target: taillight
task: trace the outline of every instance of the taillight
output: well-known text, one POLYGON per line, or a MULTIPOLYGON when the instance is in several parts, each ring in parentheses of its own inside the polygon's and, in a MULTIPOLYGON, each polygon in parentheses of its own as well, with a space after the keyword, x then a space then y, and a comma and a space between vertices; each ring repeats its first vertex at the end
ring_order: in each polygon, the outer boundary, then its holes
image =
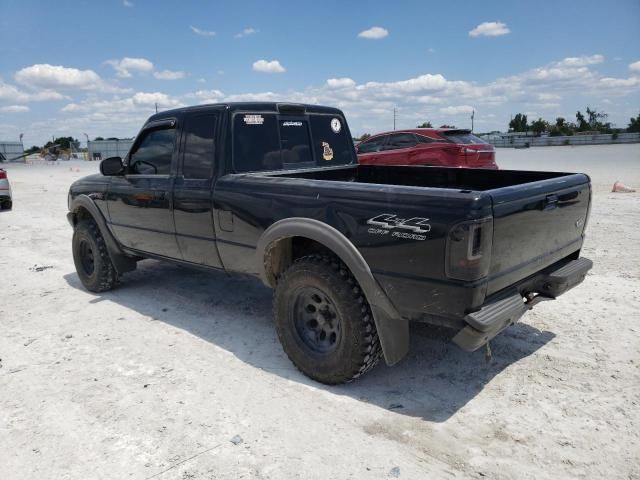
POLYGON ((6 171, 5 171, 1 169, 0 170, 0 179, 6 179, 7 177, 6 171))
POLYGON ((493 221, 492 217, 465 222, 456 225, 449 231, 447 242, 447 250, 446 275, 451 278, 468 281, 476 280, 487 276, 489 272, 491 256, 493 229, 493 221))

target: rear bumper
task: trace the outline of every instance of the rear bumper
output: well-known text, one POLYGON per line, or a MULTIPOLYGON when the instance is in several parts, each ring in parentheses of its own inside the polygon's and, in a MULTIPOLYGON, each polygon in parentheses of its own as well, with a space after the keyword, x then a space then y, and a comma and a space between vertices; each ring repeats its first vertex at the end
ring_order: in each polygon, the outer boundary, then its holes
POLYGON ((582 282, 593 265, 592 261, 586 258, 580 258, 568 262, 559 268, 549 271, 544 271, 511 288, 489 299, 478 311, 468 314, 464 318, 465 325, 452 340, 465 351, 473 351, 481 347, 509 326, 514 324, 523 316, 526 311, 542 300, 549 300, 554 299, 582 282))

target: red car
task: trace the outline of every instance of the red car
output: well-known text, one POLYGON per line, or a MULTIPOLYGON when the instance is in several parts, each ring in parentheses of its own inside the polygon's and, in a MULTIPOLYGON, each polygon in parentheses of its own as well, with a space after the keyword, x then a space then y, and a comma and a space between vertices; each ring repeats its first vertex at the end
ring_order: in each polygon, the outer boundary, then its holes
POLYGON ((470 130, 454 129, 444 129, 418 128, 420 129, 400 130, 378 134, 355 146, 359 161, 362 165, 424 165, 452 167, 497 169, 494 147, 478 137, 472 134, 470 130))

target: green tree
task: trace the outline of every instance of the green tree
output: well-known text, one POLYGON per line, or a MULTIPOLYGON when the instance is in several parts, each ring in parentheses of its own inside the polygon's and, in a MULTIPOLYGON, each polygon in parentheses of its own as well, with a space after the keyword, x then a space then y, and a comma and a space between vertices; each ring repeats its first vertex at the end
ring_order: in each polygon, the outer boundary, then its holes
POLYGON ((432 124, 430 121, 426 121, 416 127, 417 128, 433 128, 432 124))
POLYGON ((49 148, 55 145, 59 148, 65 150, 70 149, 73 143, 75 148, 79 148, 79 142, 76 138, 70 137, 62 137, 54 138, 53 141, 47 142, 44 146, 44 148, 49 148))
POLYGON ((640 112, 636 118, 630 118, 630 121, 627 130, 627 132, 632 133, 640 133, 640 112))
POLYGON ((31 154, 40 152, 41 148, 37 146, 34 145, 32 146, 26 150, 25 149, 25 154, 31 154))
POLYGON ((359 141, 363 142, 364 141, 371 137, 371 134, 367 133, 363 133, 359 139, 359 141))
POLYGON ((549 126, 548 122, 547 122, 541 118, 538 118, 538 119, 531 123, 531 129, 535 134, 536 136, 540 136, 542 132, 544 132, 548 130, 549 126))
POLYGON ((455 126, 453 125, 443 124, 445 125, 442 125, 438 128, 455 128, 455 126))
POLYGON ((103 137, 97 136, 99 137, 95 137, 93 141, 103 141, 104 139, 103 137))
POLYGON ((528 125, 527 117, 525 114, 519 113, 513 117, 509 123, 509 130, 516 132, 526 132, 529 126, 528 125))
POLYGON ((576 114, 577 126, 577 130, 580 131, 588 131, 590 128, 588 123, 586 120, 585 116, 579 111, 578 110, 576 114))

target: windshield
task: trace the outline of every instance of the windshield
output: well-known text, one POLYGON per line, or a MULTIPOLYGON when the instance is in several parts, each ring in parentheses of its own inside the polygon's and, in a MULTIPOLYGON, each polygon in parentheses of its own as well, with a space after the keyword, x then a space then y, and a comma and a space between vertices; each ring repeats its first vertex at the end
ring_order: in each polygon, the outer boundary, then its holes
POLYGON ((242 113, 234 114, 233 127, 233 163, 235 172, 247 172, 273 170, 282 170, 352 164, 356 163, 354 146, 342 115, 312 114, 301 116, 289 116, 272 113, 242 113))
POLYGON ((460 144, 487 144, 487 142, 480 138, 468 132, 453 131, 451 132, 441 132, 447 139, 453 143, 460 144))

